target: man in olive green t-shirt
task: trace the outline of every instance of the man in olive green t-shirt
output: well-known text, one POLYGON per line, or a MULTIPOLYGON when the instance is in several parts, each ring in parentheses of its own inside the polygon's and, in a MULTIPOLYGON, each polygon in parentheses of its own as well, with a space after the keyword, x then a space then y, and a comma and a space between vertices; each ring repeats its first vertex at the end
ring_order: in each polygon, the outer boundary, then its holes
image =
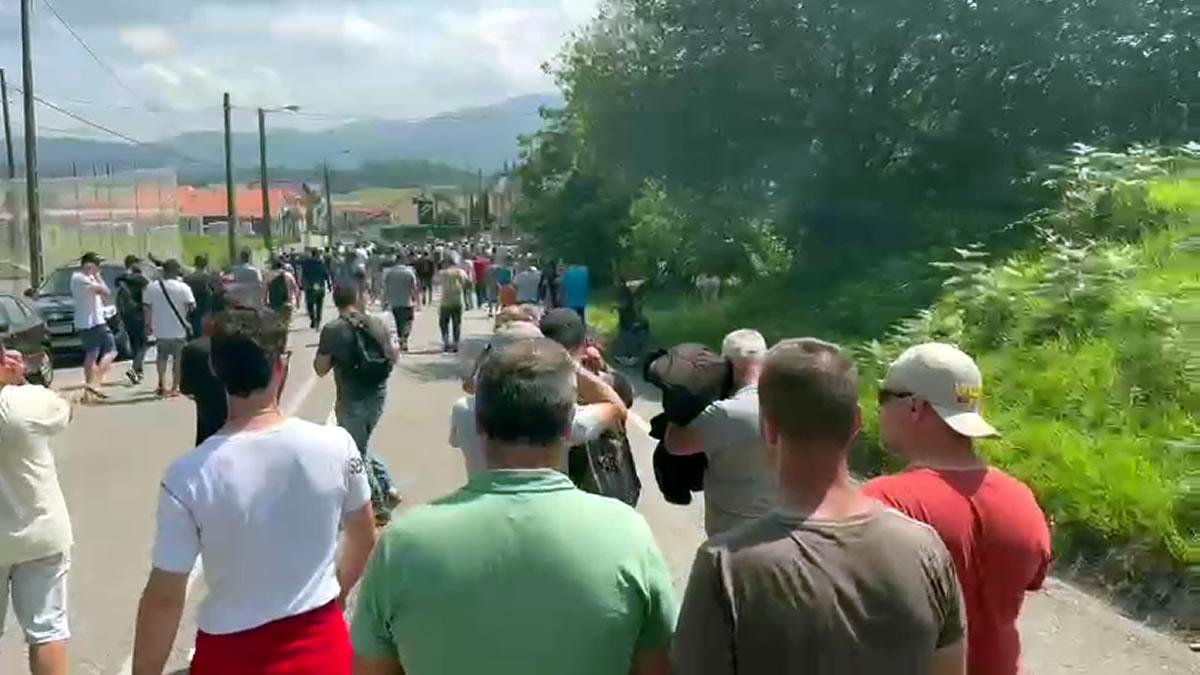
POLYGON ((363 580, 352 628, 356 673, 367 675, 478 675, 527 675, 546 671, 562 675, 666 675, 676 606, 666 565, 643 518, 621 502, 581 492, 559 471, 574 411, 576 365, 559 345, 544 339, 528 339, 507 346, 486 356, 477 374, 476 415, 489 470, 475 476, 464 488, 430 505, 416 508, 395 522, 378 543, 363 580))

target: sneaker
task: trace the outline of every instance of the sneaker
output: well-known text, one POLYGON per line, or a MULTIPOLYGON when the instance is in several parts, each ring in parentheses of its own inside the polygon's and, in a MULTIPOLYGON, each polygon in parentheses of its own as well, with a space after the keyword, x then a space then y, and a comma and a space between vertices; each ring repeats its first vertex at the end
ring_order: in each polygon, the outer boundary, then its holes
POLYGON ((140 379, 137 373, 133 370, 129 370, 125 374, 131 385, 135 385, 139 383, 140 379))

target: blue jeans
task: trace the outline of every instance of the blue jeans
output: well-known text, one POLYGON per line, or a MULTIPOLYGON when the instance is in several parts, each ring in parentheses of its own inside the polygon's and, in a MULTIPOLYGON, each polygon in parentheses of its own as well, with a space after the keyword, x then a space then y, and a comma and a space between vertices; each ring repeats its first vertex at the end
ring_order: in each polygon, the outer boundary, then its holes
POLYGON ((373 506, 377 515, 383 516, 387 513, 386 500, 394 485, 386 466, 368 450, 370 437, 381 416, 386 396, 381 395, 345 401, 340 399, 334 407, 338 425, 348 431, 355 442, 359 451, 371 469, 368 473, 368 479, 371 489, 373 506))

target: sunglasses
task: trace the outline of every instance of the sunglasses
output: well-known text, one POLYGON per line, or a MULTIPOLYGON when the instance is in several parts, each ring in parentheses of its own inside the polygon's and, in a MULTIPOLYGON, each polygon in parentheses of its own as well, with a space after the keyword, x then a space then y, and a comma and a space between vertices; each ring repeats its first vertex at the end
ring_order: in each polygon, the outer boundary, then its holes
POLYGON ((881 388, 878 393, 878 402, 880 406, 882 406, 895 399, 913 398, 913 394, 909 392, 897 392, 881 388))

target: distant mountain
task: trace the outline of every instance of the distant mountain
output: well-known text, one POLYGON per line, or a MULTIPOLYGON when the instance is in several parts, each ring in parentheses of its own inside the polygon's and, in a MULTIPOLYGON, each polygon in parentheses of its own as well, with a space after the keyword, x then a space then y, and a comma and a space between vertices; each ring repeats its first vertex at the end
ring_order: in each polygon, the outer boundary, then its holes
MULTIPOLYGON (((533 132, 540 126, 539 108, 562 106, 562 99, 556 94, 526 95, 493 105, 452 111, 414 122, 380 119, 354 121, 335 128, 312 132, 281 128, 269 130, 269 164, 306 170, 328 159, 332 165, 343 168, 355 167, 365 162, 406 159, 431 161, 457 168, 480 169, 490 173, 518 157, 517 136, 533 132)), ((184 133, 161 141, 150 147, 70 137, 43 137, 38 140, 39 166, 41 175, 69 175, 73 161, 82 175, 109 164, 115 170, 133 167, 173 166, 183 175, 207 175, 223 167, 223 140, 218 130, 184 133), (200 165, 183 159, 180 155, 205 163, 200 165)), ((232 139, 234 162, 239 174, 258 165, 258 139, 255 133, 234 133, 232 139)))

